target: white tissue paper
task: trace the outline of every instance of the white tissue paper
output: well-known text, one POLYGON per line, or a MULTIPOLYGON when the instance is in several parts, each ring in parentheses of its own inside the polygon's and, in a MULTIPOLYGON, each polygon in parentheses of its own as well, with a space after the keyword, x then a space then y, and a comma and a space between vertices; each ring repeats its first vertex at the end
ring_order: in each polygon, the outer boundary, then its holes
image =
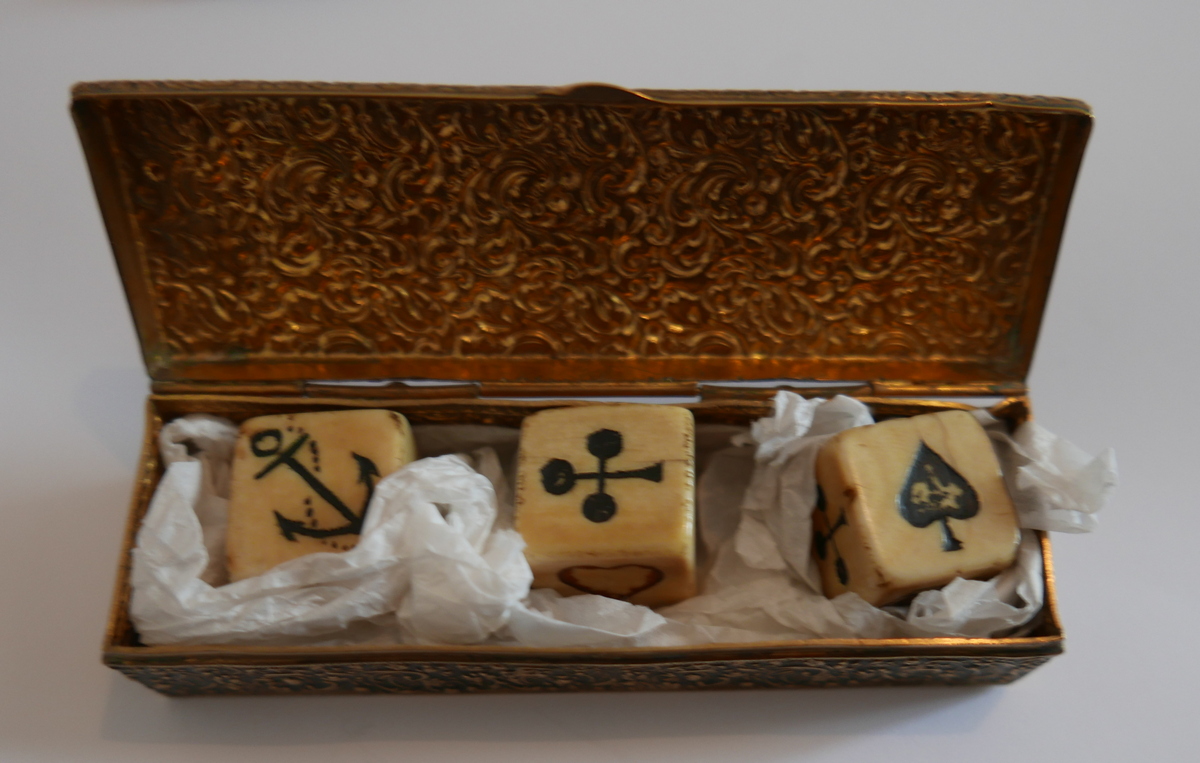
POLYGON ((1096 514, 1116 488, 1116 462, 1113 450, 1108 449, 1093 458, 1070 442, 1056 436, 1030 420, 1009 436, 1003 423, 984 410, 975 410, 974 414, 995 443, 1009 492, 1019 513, 1021 526, 1030 529, 1077 533, 1093 531, 1097 525, 1096 514))
POLYGON ((847 397, 808 400, 784 391, 776 396, 774 415, 745 428, 697 425, 697 501, 703 594, 658 611, 595 595, 564 597, 551 590, 528 590, 533 577, 523 555, 524 542, 512 528, 511 470, 518 431, 477 425, 415 427, 419 452, 428 456, 383 479, 377 486, 358 545, 348 552, 315 554, 289 561, 260 576, 224 586, 222 538, 228 486, 228 462, 237 429, 214 417, 186 417, 164 426, 161 443, 168 466, 139 533, 133 564, 131 615, 145 643, 213 643, 330 644, 388 642, 432 644, 498 643, 536 647, 637 647, 838 637, 991 636, 1021 632, 1040 611, 1043 599, 1041 552, 1033 528, 1085 532, 1095 527, 1095 515, 1115 486, 1115 461, 1110 450, 1094 459, 1030 422, 1009 436, 1003 424, 983 411, 975 412, 993 439, 1024 530, 1016 566, 988 581, 955 580, 941 589, 918 594, 908 606, 873 607, 851 592, 832 600, 823 597, 811 547, 811 516, 816 494, 814 466, 817 451, 833 433, 874 422, 865 404, 847 397))
MULTIPOLYGON (((204 450, 169 464, 139 530, 133 561, 130 615, 144 643, 227 643, 326 644, 403 641, 413 643, 476 643, 507 622, 510 609, 528 594, 532 576, 523 554, 524 543, 511 527, 497 527, 497 493, 506 494, 505 480, 494 450, 486 446, 467 456, 449 455, 421 459, 384 478, 376 486, 358 544, 347 552, 312 554, 286 562, 261 575, 216 587, 203 576, 212 564, 224 565, 206 546, 200 512, 217 504, 211 493, 228 496, 228 458, 218 467, 204 450)), ((211 418, 186 417, 165 425, 162 442, 176 443, 191 439, 202 448, 196 433, 218 431, 211 418)), ((236 440, 236 428, 227 423, 215 451, 224 453, 236 440)))

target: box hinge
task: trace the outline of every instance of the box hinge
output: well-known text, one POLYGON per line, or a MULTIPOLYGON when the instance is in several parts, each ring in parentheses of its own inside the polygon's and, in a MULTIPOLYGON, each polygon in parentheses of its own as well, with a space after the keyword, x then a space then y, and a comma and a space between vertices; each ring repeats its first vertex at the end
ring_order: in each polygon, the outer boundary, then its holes
POLYGON ((393 380, 385 383, 351 383, 323 381, 153 381, 152 393, 162 395, 173 394, 378 399, 392 400, 497 397, 501 398, 658 397, 698 397, 702 400, 732 400, 753 401, 770 400, 778 391, 787 390, 808 397, 831 397, 838 394, 859 397, 1020 397, 1027 395, 1026 385, 1019 382, 939 382, 881 381, 814 384, 782 382, 772 386, 742 386, 688 381, 652 382, 474 382, 440 384, 417 384, 393 380))
POLYGON ((772 399, 778 391, 789 391, 807 397, 831 397, 837 395, 864 397, 1018 397, 1026 395, 1027 389, 1023 383, 1011 382, 970 382, 960 383, 934 382, 922 383, 906 381, 873 381, 836 384, 781 383, 768 386, 749 386, 714 384, 699 384, 699 394, 702 400, 740 400, 759 401, 772 399))
POLYGON ((486 397, 548 397, 691 397, 697 395, 699 385, 695 382, 481 382, 480 395, 486 397))
POLYGON ((479 384, 473 383, 435 384, 431 385, 411 384, 401 381, 390 381, 380 384, 372 383, 364 384, 301 380, 297 381, 261 381, 213 382, 191 381, 153 381, 150 390, 157 395, 173 394, 337 398, 400 400, 415 399, 475 398, 479 396, 479 384))
POLYGON ((780 391, 788 391, 807 397, 832 397, 836 395, 863 396, 872 394, 870 384, 862 382, 851 382, 844 384, 811 385, 784 383, 775 386, 759 387, 712 384, 706 383, 699 386, 699 395, 703 401, 714 400, 763 401, 772 399, 780 391))
POLYGON ((1026 395, 1028 390, 1024 382, 936 382, 886 381, 878 380, 870 382, 871 396, 884 397, 1014 397, 1026 395))

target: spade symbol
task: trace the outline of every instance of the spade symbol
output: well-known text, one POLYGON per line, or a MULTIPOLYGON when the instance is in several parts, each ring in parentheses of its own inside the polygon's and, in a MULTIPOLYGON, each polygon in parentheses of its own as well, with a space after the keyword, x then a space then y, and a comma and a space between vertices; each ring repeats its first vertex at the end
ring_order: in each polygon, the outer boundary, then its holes
POLYGON ((964 520, 975 516, 979 509, 978 497, 972 486, 937 453, 930 448, 922 441, 911 466, 903 487, 897 498, 900 511, 905 520, 915 527, 924 528, 935 522, 940 522, 942 534, 942 549, 948 552, 962 549, 962 544, 951 532, 948 519, 964 520))

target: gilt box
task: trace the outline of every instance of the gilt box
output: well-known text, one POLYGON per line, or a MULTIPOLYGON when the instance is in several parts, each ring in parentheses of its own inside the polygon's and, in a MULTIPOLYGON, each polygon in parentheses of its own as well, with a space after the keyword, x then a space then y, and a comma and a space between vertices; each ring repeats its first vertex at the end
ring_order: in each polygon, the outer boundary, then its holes
POLYGON ((528 413, 588 398, 669 397, 692 409, 697 422, 746 424, 771 412, 771 387, 856 395, 881 419, 970 406, 979 397, 1012 426, 1031 415, 1025 384, 1073 187, 1092 120, 1087 106, 1073 100, 973 94, 633 91, 598 84, 551 89, 240 82, 120 82, 77 85, 72 107, 150 377, 144 441, 103 651, 104 663, 167 694, 534 691, 997 683, 1012 681, 1063 650, 1048 540, 1042 534, 1047 602, 1029 634, 1010 638, 834 639, 663 648, 557 649, 487 646, 244 647, 143 645, 128 617, 130 552, 162 468, 155 443, 163 422, 196 411, 243 419, 271 413, 370 407, 401 411, 413 424, 486 423, 517 426, 528 413))

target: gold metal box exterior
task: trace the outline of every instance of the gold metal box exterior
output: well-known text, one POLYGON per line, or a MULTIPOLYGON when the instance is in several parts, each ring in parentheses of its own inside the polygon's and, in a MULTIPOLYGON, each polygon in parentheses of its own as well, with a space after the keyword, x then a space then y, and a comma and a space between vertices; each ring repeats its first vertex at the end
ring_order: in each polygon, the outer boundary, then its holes
POLYGON ((240 418, 272 412, 366 406, 396 408, 414 422, 518 423, 528 412, 589 395, 689 395, 698 420, 746 424, 771 411, 767 392, 720 385, 721 380, 831 380, 871 404, 878 416, 908 415, 962 405, 923 398, 965 395, 1003 397, 995 411, 1014 424, 1029 416, 1025 385, 1072 189, 1092 121, 1086 105, 1071 100, 966 94, 629 91, 598 84, 557 89, 248 83, 87 83, 75 89, 73 108, 151 378, 146 437, 104 651, 105 663, 164 693, 418 692, 710 688, 918 683, 993 683, 1013 680, 1063 649, 1046 538, 1047 605, 1032 636, 994 639, 822 640, 664 649, 544 650, 504 647, 151 647, 140 645, 127 617, 129 553, 160 471, 155 436, 164 419, 195 411, 240 418), (331 381, 400 378, 453 380, 449 386, 338 386, 331 381), (550 396, 556 402, 497 399, 550 396))

